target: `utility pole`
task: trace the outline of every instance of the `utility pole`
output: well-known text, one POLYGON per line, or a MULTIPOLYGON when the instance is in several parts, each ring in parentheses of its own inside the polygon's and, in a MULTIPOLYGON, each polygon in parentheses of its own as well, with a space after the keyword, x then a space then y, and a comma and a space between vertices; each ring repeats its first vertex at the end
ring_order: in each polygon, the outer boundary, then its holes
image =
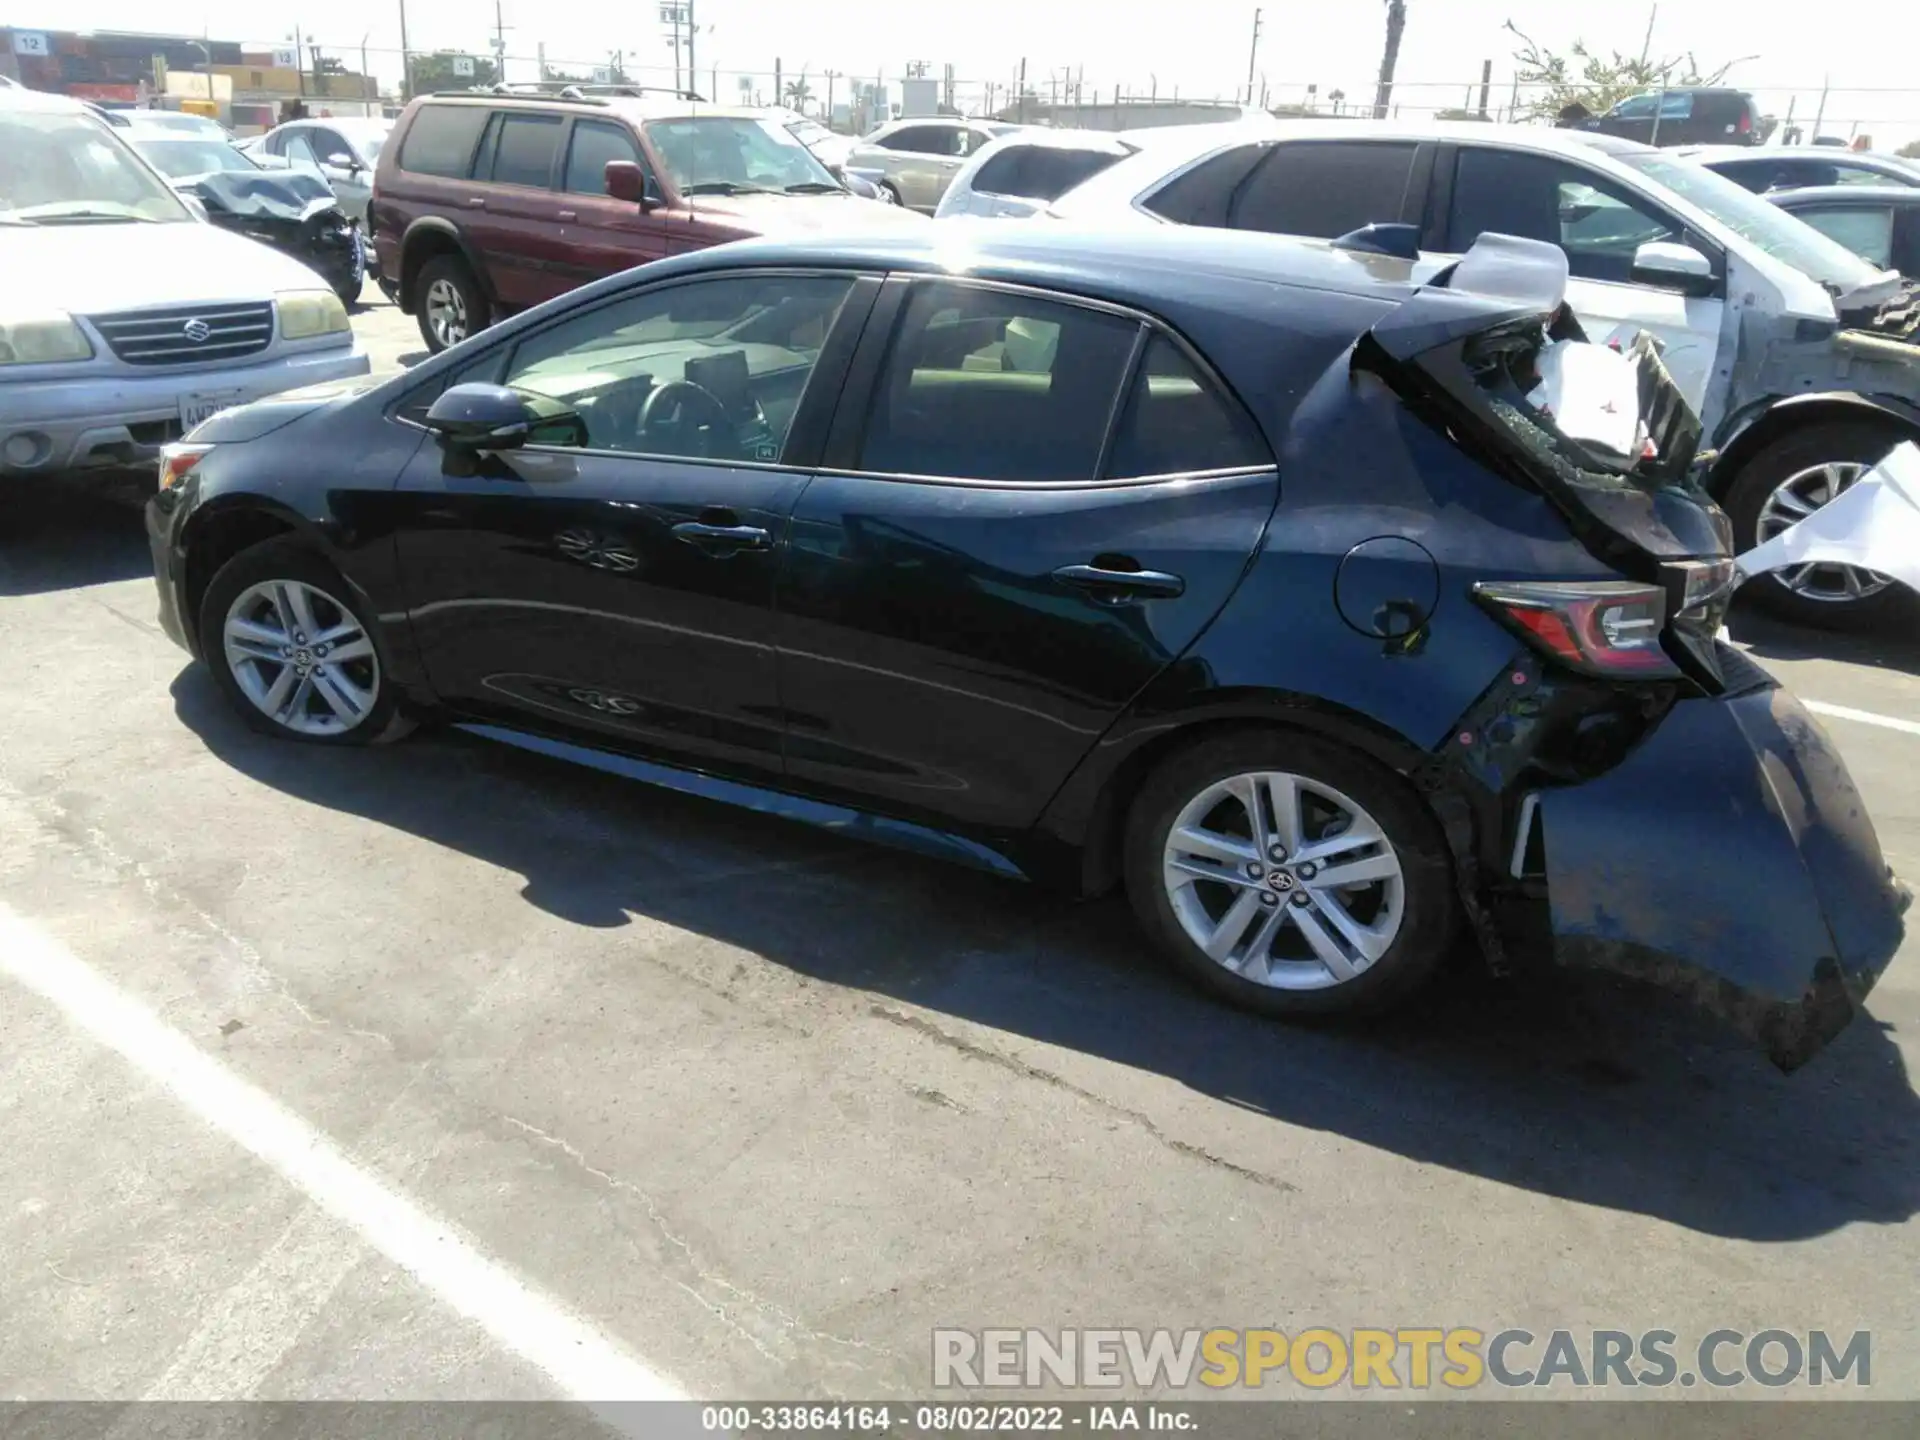
POLYGON ((1254 98, 1255 69, 1262 28, 1262 9, 1256 8, 1253 19, 1249 54, 1246 93, 1246 103, 1252 105, 1254 98))
POLYGON ((1394 78, 1406 20, 1406 0, 1387 0, 1387 23, 1386 38, 1374 108, 1374 119, 1388 119, 1394 78))
POLYGON ((1483 62, 1483 67, 1480 87, 1478 113, 1481 120, 1488 120, 1489 114, 1490 88, 1493 62, 1490 58, 1483 62))
POLYGON ((496 19, 494 45, 496 68, 495 83, 504 83, 506 50, 504 36, 506 30, 511 27, 504 27, 501 0, 495 0, 496 19))
POLYGON ((1026 82, 1027 60, 1023 57, 1019 65, 1017 100, 1019 123, 1026 124, 1027 116, 1027 86, 1026 82))
POLYGON ((826 108, 826 122, 830 129, 833 123, 834 109, 835 83, 840 72, 829 69, 823 72, 827 83, 826 108))
POLYGON ((697 72, 696 60, 695 39, 697 31, 694 0, 686 0, 687 46, 687 84, 686 89, 690 92, 695 89, 697 72))
POLYGON ((1651 39, 1654 31, 1658 10, 1658 4, 1654 3, 1651 8, 1649 19, 1640 59, 1643 65, 1647 63, 1651 52, 1651 39))
POLYGON ((402 70, 400 97, 403 103, 411 98, 411 79, 406 10, 406 0, 398 0, 402 70))

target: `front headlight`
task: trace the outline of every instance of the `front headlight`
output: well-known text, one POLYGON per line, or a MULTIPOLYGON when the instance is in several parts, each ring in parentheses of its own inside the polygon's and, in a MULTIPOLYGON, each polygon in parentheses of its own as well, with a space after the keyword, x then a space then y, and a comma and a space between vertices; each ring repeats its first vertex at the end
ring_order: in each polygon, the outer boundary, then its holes
POLYGON ((287 340, 300 340, 350 331, 350 321, 344 305, 334 292, 323 290, 283 293, 277 297, 281 336, 287 340))
POLYGON ((86 337, 72 317, 61 312, 43 316, 0 322, 0 365, 71 362, 90 359, 94 353, 86 337))

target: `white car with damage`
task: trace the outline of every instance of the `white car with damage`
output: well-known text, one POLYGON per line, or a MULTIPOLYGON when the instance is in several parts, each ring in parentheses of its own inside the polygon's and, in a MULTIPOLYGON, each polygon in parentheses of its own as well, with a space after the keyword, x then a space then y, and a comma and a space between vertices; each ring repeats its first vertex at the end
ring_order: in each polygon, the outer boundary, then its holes
POLYGON ((0 484, 96 468, 150 465, 163 447, 216 411, 290 389, 367 374, 371 363, 352 335, 346 310, 317 274, 283 254, 209 224, 109 126, 76 101, 12 87, 0 91, 0 484))

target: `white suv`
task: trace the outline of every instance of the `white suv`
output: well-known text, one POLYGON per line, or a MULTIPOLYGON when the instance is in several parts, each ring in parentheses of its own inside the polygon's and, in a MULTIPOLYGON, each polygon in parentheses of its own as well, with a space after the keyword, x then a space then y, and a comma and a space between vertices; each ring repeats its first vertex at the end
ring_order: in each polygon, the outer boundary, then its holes
POLYGON ((115 132, 74 101, 10 86, 0 90, 0 479, 153 463, 160 449, 217 410, 297 387, 368 374, 370 362, 353 338, 345 308, 314 272, 284 254, 206 223, 115 132))
MULTIPOLYGON (((1047 207, 1046 216, 1097 225, 1173 223, 1259 230, 1331 241, 1383 226, 1344 244, 1375 250, 1377 264, 1417 282, 1432 277, 1489 232, 1558 244, 1569 261, 1568 303, 1593 339, 1605 341, 1644 329, 1660 339, 1671 376, 1699 415, 1715 462, 1708 483, 1733 520, 1740 550, 1768 538, 1844 489, 1904 439, 1920 438, 1920 299, 1895 273, 1877 270, 1810 227, 1702 166, 1634 142, 1582 132, 1494 125, 1303 121, 1147 148, 1097 174, 1047 207)), ((1749 587, 1764 604, 1798 620, 1865 622, 1910 602, 1886 576, 1822 564, 1779 573, 1749 587)))

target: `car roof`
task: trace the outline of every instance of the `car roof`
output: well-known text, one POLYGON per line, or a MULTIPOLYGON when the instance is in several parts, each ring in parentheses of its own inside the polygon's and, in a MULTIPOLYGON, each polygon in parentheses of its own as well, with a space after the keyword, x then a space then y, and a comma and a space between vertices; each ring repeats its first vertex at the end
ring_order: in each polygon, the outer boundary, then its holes
POLYGON ((1764 199, 1788 209, 1838 202, 1862 202, 1914 206, 1920 206, 1920 186, 1845 184, 1839 185, 1794 187, 1769 192, 1764 199))
POLYGON ((0 109, 46 113, 92 114, 87 105, 75 98, 36 90, 21 85, 10 85, 0 88, 0 109))
POLYGON ((686 100, 670 96, 655 98, 640 96, 595 96, 565 97, 557 95, 519 93, 499 94, 486 91, 453 91, 421 97, 416 105, 467 105, 530 111, 548 110, 583 115, 616 114, 635 122, 712 118, 768 120, 769 109, 686 100))
POLYGON ((1674 147, 1675 152, 1708 164, 1736 161, 1754 161, 1808 159, 1830 164, 1851 161, 1869 168, 1920 173, 1920 164, 1876 152, 1847 150, 1842 157, 1830 153, 1831 147, 1784 146, 1698 145, 1674 147))

